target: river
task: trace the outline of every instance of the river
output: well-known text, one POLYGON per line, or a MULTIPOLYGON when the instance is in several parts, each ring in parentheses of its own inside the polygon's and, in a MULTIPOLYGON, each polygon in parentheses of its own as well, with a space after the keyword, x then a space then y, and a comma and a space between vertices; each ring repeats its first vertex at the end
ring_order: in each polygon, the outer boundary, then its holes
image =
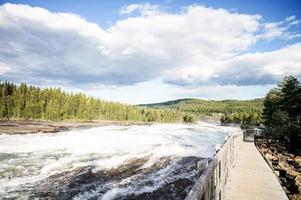
POLYGON ((221 126, 214 122, 200 122, 196 124, 162 124, 119 126, 115 125, 98 127, 87 129, 78 129, 64 132, 45 134, 10 135, 0 134, 0 199, 72 199, 76 200, 87 199, 101 199, 105 200, 112 199, 183 199, 191 188, 197 178, 196 171, 196 162, 203 158, 211 158, 230 133, 240 131, 238 128, 221 126))

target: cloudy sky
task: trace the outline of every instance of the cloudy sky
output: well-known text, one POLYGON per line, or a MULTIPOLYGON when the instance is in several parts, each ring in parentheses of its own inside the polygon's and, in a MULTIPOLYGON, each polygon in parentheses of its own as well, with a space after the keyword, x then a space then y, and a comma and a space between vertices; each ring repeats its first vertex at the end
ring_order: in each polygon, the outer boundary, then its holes
POLYGON ((261 97, 285 75, 291 74, 301 78, 301 2, 297 0, 269 1, 241 1, 217 0, 199 1, 177 0, 155 1, 117 1, 53 0, 51 1, 19 1, 1 2, 0 9, 0 79, 19 83, 24 82, 42 87, 49 86, 60 87, 68 91, 79 91, 108 100, 130 103, 149 103, 187 97, 211 99, 248 99, 261 97))

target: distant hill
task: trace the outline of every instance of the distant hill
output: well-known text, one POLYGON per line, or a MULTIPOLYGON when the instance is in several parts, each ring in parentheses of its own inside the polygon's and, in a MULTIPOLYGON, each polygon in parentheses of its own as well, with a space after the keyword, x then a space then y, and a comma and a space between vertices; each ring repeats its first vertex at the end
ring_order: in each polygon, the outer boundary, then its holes
POLYGON ((263 103, 264 99, 260 98, 251 100, 207 100, 191 98, 184 98, 186 99, 181 99, 164 102, 158 103, 147 104, 143 104, 137 105, 141 107, 154 108, 165 108, 180 111, 186 112, 193 113, 197 115, 211 115, 214 113, 224 113, 245 112, 250 112, 254 111, 257 112, 261 112, 263 108, 263 103))

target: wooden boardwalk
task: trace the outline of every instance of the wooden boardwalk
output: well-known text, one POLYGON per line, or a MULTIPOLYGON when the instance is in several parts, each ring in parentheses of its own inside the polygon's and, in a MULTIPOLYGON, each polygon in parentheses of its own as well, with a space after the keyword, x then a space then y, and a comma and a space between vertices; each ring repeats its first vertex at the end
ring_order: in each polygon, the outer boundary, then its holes
POLYGON ((256 148, 253 142, 242 142, 240 149, 234 162, 234 167, 229 170, 230 172, 227 183, 225 193, 225 199, 228 200, 286 200, 288 199, 277 178, 269 166, 265 161, 261 155, 256 148))

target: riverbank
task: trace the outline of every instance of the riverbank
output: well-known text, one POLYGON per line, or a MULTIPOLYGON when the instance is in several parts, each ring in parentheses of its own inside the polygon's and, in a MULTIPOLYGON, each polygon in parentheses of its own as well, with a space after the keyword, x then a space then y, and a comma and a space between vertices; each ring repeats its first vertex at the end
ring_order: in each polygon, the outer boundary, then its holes
POLYGON ((280 144, 278 141, 270 139, 257 139, 256 143, 259 149, 266 159, 270 164, 278 176, 281 182, 281 185, 284 187, 287 194, 291 200, 301 200, 301 156, 292 154, 288 152, 284 145, 280 144))
POLYGON ((0 134, 21 134, 44 133, 52 133, 71 130, 73 129, 88 128, 109 125, 144 125, 148 123, 143 122, 139 122, 117 121, 108 121, 104 120, 88 121, 67 121, 57 122, 37 120, 0 120, 0 134))

